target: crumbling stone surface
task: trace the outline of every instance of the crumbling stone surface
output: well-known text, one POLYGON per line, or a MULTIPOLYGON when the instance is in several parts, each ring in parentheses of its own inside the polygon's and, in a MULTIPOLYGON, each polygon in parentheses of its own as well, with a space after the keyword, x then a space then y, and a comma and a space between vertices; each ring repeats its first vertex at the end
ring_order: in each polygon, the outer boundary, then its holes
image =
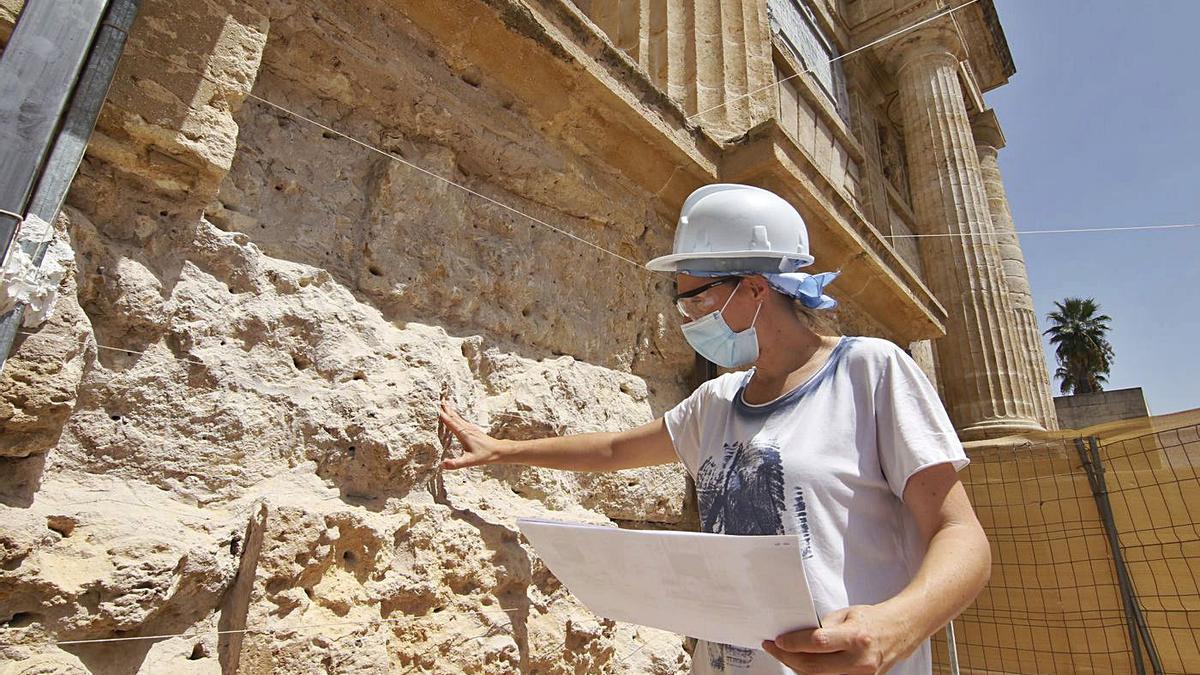
POLYGON ((687 671, 688 657, 678 636, 596 618, 568 594, 518 533, 517 517, 545 517, 609 525, 626 522, 681 526, 686 474, 676 465, 600 476, 502 466, 443 474, 435 409, 444 397, 497 436, 514 438, 621 429, 645 423, 685 393, 692 356, 667 319, 669 282, 253 99, 250 93, 287 105, 562 229, 639 260, 670 245, 654 197, 571 144, 572 130, 532 114, 522 101, 456 55, 455 38, 425 32, 394 3, 259 2, 147 0, 56 234, 75 253, 51 321, 18 340, 0 384, 0 673, 670 673, 687 671))

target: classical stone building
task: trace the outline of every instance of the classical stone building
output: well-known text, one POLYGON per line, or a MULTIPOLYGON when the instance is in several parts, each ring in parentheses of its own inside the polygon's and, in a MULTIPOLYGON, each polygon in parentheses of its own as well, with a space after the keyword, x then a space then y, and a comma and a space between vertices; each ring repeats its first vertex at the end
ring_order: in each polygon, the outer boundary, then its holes
POLYGON ((979 2, 895 36, 887 37, 965 2, 895 0, 770 0, 761 2, 577 2, 590 19, 684 115, 722 145, 716 178, 761 185, 784 194, 800 208, 810 224, 820 267, 843 269, 836 293, 848 304, 843 323, 852 330, 882 336, 910 347, 938 383, 955 424, 965 440, 1057 427, 1029 284, 996 159, 1005 141, 995 114, 984 102, 983 92, 1005 84, 1015 70, 993 3, 979 2))
MULTIPOLYGON (((790 199, 807 218, 819 268, 844 271, 834 287, 844 331, 883 336, 909 348, 937 383, 964 439, 1056 426, 1025 269, 996 160, 1005 140, 982 95, 1015 72, 991 0, 982 0, 895 37, 886 37, 950 7, 931 0, 440 0, 144 0, 101 119, 54 231, 70 262, 52 319, 20 335, 0 380, 0 660, 43 672, 686 672, 688 657, 678 636, 593 618, 563 589, 516 534, 515 517, 545 515, 592 522, 687 527, 685 475, 677 465, 602 476, 505 467, 442 474, 435 408, 446 397, 492 433, 513 438, 623 428, 649 420, 686 395, 695 382, 694 356, 679 334, 667 278, 637 265, 668 250, 682 199, 701 184, 725 180, 762 185, 790 199)), ((0 0, 0 41, 8 42, 22 0, 0 0)))

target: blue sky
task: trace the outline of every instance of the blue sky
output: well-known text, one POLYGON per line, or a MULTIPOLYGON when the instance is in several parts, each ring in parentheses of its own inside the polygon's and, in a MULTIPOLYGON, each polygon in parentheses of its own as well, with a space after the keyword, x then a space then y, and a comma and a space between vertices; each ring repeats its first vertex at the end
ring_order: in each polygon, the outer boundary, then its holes
MULTIPOLYGON (((1004 128, 1008 146, 999 153, 1001 166, 1017 230, 1200 223, 1200 42, 1194 34, 1200 23, 1200 2, 1193 0, 1151 0, 1142 4, 1102 0, 994 0, 1018 70, 1009 83, 985 95, 1004 128)), ((1054 300, 1070 296, 1093 297, 1113 320, 1110 338, 1116 354, 1107 389, 1142 386, 1154 415, 1200 407, 1200 359, 1196 337, 1200 328, 1200 229, 1169 231, 1035 235, 1021 236, 1042 330, 1054 300)), ((1053 356, 1047 344, 1048 367, 1053 367, 1053 356)))

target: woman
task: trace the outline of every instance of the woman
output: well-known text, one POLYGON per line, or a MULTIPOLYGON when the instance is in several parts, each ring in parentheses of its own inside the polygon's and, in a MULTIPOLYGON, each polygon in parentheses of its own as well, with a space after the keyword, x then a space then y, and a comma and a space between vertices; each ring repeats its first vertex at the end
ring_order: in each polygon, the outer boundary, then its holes
POLYGON ((933 386, 911 358, 892 343, 877 338, 820 336, 813 328, 819 312, 837 304, 822 291, 837 274, 807 275, 795 270, 812 263, 804 220, 787 202, 770 192, 748 186, 720 184, 701 187, 684 202, 672 254, 649 262, 651 270, 675 272, 684 338, 705 358, 728 369, 754 364, 748 371, 729 372, 705 383, 661 418, 632 430, 515 442, 493 439, 444 404, 439 417, 463 444, 464 453, 443 463, 448 470, 494 463, 513 463, 580 471, 608 471, 682 461, 695 481, 703 531, 738 535, 798 534, 803 542, 803 557, 822 627, 780 635, 757 650, 700 642, 693 655, 693 673, 880 673, 927 674, 932 671, 928 638, 971 603, 991 572, 989 546, 956 473, 969 463, 933 386))

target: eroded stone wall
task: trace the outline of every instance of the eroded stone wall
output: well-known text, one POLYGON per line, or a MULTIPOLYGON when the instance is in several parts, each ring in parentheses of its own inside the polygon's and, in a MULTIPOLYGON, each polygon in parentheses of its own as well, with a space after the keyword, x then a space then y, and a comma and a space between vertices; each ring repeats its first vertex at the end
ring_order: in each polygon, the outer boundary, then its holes
MULTIPOLYGON (((547 117, 548 102, 516 94, 462 55, 462 41, 495 40, 495 49, 527 48, 531 39, 496 31, 528 19, 517 3, 465 3, 458 35, 435 31, 422 3, 289 1, 145 2, 93 143, 55 229, 76 254, 52 320, 18 341, 0 383, 0 661, 12 672, 112 673, 311 672, 565 673, 686 671, 688 659, 677 636, 596 619, 569 596, 516 533, 519 515, 680 526, 685 485, 678 465, 603 476, 508 468, 441 474, 435 407, 445 397, 494 434, 514 438, 625 428, 649 420, 687 392, 693 356, 675 330, 667 289, 671 283, 246 95, 283 105, 615 252, 641 261, 670 247, 670 228, 657 197, 577 139, 605 135, 603 110, 584 115, 581 91, 558 91, 560 116, 547 117), (63 642, 179 634, 183 636, 96 643, 63 642)), ((578 69, 563 52, 538 47, 564 70, 578 69)))

